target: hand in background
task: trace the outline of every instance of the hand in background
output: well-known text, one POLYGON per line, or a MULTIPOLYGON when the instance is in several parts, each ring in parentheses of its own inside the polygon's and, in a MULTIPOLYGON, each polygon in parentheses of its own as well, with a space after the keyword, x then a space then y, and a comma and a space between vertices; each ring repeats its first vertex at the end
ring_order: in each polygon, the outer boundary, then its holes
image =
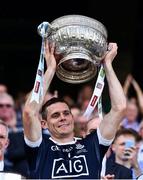
POLYGON ((115 178, 114 174, 110 175, 111 174, 107 174, 109 175, 101 176, 101 180, 115 180, 115 178))

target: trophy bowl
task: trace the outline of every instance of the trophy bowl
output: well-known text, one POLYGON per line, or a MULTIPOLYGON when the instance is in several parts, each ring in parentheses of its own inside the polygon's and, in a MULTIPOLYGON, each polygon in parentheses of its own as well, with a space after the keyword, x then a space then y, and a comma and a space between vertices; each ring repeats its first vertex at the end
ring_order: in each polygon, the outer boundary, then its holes
POLYGON ((75 84, 78 83, 82 83, 90 80, 96 75, 97 71, 97 66, 100 64, 104 57, 107 49, 107 31, 104 25, 100 22, 92 18, 81 15, 66 15, 56 19, 50 23, 48 23, 48 27, 46 31, 46 36, 49 42, 55 42, 55 56, 57 63, 56 73, 58 77, 62 80, 66 82, 75 84))

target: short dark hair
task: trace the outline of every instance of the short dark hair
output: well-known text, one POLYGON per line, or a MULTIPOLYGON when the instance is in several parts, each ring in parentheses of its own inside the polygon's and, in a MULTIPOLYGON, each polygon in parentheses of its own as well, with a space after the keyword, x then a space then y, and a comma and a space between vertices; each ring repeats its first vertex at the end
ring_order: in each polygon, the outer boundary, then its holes
POLYGON ((44 103, 41 109, 41 111, 42 119, 46 119, 47 117, 47 107, 51 105, 59 102, 67 104, 69 108, 69 105, 68 104, 64 99, 60 98, 54 97, 44 103))
POLYGON ((139 135, 137 131, 131 128, 122 128, 118 130, 115 136, 115 138, 113 144, 118 138, 119 137, 122 135, 130 135, 134 137, 136 142, 139 142, 141 140, 139 135))

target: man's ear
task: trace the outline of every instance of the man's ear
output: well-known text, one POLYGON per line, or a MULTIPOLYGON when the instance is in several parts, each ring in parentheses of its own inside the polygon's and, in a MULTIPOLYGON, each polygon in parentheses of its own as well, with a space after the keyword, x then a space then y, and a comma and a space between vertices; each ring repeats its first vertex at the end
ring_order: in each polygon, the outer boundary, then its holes
POLYGON ((112 151, 115 152, 115 144, 112 144, 111 147, 112 151))
POLYGON ((47 123, 47 121, 42 119, 41 122, 41 126, 43 129, 47 129, 48 128, 47 123))
POLYGON ((7 141, 5 144, 5 150, 7 148, 10 142, 8 138, 7 141))

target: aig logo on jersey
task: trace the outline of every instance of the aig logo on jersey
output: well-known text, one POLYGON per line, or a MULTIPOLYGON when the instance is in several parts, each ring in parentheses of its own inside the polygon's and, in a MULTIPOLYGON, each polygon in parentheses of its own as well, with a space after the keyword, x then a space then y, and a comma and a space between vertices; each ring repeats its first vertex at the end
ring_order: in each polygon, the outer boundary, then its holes
POLYGON ((63 158, 55 159, 53 163, 52 174, 52 178, 60 178, 77 177, 83 175, 89 175, 89 173, 87 165, 86 159, 84 155, 79 155, 81 156, 75 156, 68 160, 64 160, 63 158))

